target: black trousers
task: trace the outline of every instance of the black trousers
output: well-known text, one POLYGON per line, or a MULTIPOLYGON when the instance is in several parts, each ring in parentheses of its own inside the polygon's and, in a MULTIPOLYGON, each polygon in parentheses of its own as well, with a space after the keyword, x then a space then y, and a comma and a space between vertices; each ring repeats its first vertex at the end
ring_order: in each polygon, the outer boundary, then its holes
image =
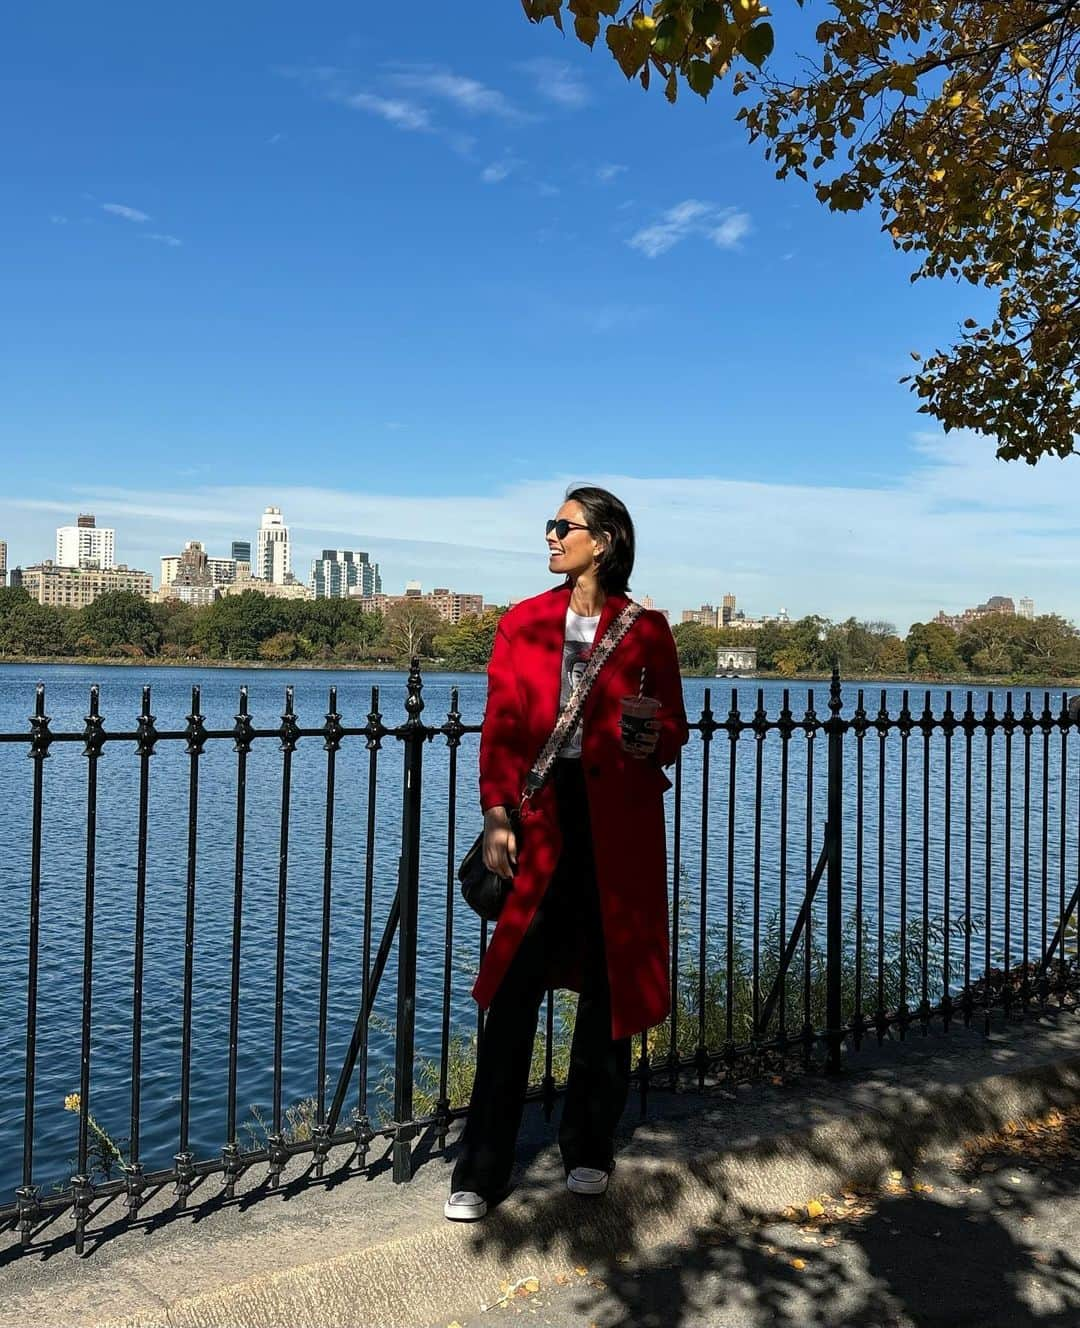
POLYGON ((631 1057, 630 1038, 612 1039, 609 987, 585 782, 580 760, 558 760, 554 777, 564 846, 559 865, 488 1011, 460 1154, 453 1173, 452 1191, 473 1191, 492 1200, 508 1190, 527 1086, 539 1011, 551 971, 576 951, 583 960, 583 978, 573 1036, 568 1081, 559 1131, 559 1143, 566 1172, 580 1165, 610 1171, 614 1164, 613 1137, 628 1096, 631 1057))

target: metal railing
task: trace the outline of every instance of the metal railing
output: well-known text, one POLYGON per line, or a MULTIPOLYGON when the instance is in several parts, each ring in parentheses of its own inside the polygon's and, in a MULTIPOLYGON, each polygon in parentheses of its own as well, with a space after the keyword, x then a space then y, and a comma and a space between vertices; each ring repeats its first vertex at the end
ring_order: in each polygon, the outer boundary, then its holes
MULTIPOLYGON (((182 1209, 199 1179, 219 1173, 228 1199, 244 1173, 261 1166, 271 1187, 295 1156, 308 1156, 314 1178, 322 1177, 331 1148, 348 1145, 351 1165, 364 1167, 375 1141, 388 1140, 397 1182, 410 1179, 416 1136, 431 1128, 442 1142, 462 1103, 451 1096, 450 1069, 465 1023, 452 1017, 457 980, 483 955, 488 935, 457 898, 461 742, 480 728, 462 720, 456 688, 444 723, 424 724, 423 680, 415 660, 406 685, 404 723, 385 724, 377 686, 363 724, 346 724, 333 686, 322 725, 302 727, 289 686, 279 724, 257 728, 243 687, 232 727, 208 728, 196 686, 184 728, 158 730, 147 686, 134 730, 107 731, 94 686, 82 731, 53 732, 40 685, 28 733, 0 733, 0 744, 22 745, 30 758, 21 1183, 0 1214, 28 1246, 41 1222, 70 1207, 79 1253, 97 1201, 124 1195, 133 1220, 150 1189, 170 1184, 182 1209), (75 744, 86 758, 83 863, 77 1155, 70 1180, 49 1191, 39 1180, 35 1160, 43 945, 41 932, 47 760, 58 747, 75 744), (118 1176, 100 1180, 93 1173, 94 1105, 103 1069, 94 1036, 99 1020, 120 1015, 95 1003, 95 921, 100 903, 99 767, 107 750, 132 747, 138 761, 129 1012, 128 1133, 118 1176), (186 765, 182 967, 174 1017, 178 1025, 176 1150, 168 1166, 152 1167, 143 1156, 145 1039, 165 1034, 144 1024, 148 898, 155 884, 151 847, 153 758, 167 748, 186 765), (196 926, 200 855, 206 847, 200 777, 208 751, 231 745, 235 758, 229 807, 211 807, 215 825, 232 823, 224 1139, 218 1156, 200 1155, 193 1142, 193 1017, 200 1004, 196 926), (300 828, 321 840, 314 1087, 307 1135, 286 1128, 286 952, 294 851, 295 753, 315 742, 324 752, 322 816, 309 815, 300 828), (357 864, 361 916, 359 1009, 347 1048, 331 986, 331 957, 342 950, 334 929, 339 756, 361 745, 367 757, 348 777, 365 785, 357 864), (241 1003, 255 964, 261 972, 272 965, 271 1114, 263 1140, 242 1147, 238 1125, 241 1003), (276 839, 275 901, 269 955, 247 956, 242 942, 252 836, 276 839), (401 747, 400 832, 392 894, 376 851, 387 742, 401 747), (280 754, 278 824, 248 821, 250 754, 276 743, 280 754), (371 1098, 373 1011, 390 966, 396 978, 391 1059, 380 1067, 388 1110, 380 1114, 371 1098), (418 999, 438 1006, 432 1109, 415 1111, 418 999), (425 750, 444 743, 445 823, 436 847, 425 821, 425 750), (352 1087, 356 1105, 342 1121, 352 1087)), ((770 1056, 823 1054, 830 1071, 863 1040, 974 1017, 1070 1002, 1078 986, 1075 914, 1080 878, 1080 723, 1045 693, 1041 710, 988 696, 979 715, 970 691, 958 712, 948 691, 935 715, 930 692, 913 712, 907 690, 894 717, 884 689, 873 712, 861 688, 846 719, 840 678, 834 673, 825 717, 816 713, 812 688, 798 717, 784 688, 778 715, 769 717, 761 687, 752 714, 741 714, 735 688, 727 715, 716 718, 709 688, 689 746, 676 762, 669 810, 672 1010, 663 1027, 636 1041, 642 1107, 650 1087, 749 1075, 770 1056)), ((548 994, 540 1095, 549 1113, 557 1094, 558 1003, 548 994)))

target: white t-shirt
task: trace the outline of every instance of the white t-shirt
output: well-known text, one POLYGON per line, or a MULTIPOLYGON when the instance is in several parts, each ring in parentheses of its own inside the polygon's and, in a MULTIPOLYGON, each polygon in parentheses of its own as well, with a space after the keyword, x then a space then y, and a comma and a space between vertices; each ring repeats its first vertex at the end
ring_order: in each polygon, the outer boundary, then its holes
MULTIPOLYGON (((563 655, 560 700, 560 716, 565 709, 584 672, 590 655, 600 619, 600 615, 592 617, 581 616, 568 609, 567 613, 563 655)), ((581 759, 582 725, 580 721, 560 753, 560 757, 566 759, 581 759)))

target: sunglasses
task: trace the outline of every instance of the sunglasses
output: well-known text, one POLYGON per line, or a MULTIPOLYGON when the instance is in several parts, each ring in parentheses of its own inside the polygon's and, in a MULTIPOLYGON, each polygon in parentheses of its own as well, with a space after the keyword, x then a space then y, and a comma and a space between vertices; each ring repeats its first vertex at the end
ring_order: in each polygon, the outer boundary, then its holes
POLYGON ((545 531, 547 535, 554 533, 560 541, 565 540, 570 530, 588 530, 589 526, 572 522, 566 519, 549 519, 546 523, 545 531))

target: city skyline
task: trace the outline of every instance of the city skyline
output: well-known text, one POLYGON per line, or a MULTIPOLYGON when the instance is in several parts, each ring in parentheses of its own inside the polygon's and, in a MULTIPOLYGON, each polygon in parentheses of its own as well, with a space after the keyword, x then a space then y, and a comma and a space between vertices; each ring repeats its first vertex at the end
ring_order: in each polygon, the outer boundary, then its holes
MULTIPOLYGON (((729 624, 745 631, 773 622, 784 624, 810 613, 837 622, 859 616, 868 621, 891 621, 902 635, 911 626, 881 613, 832 615, 811 607, 792 614, 782 605, 775 611, 741 603, 738 595, 730 589, 695 608, 660 603, 646 591, 631 592, 641 603, 661 610, 672 625, 689 622, 718 627, 729 624)), ((158 555, 151 564, 160 566, 160 580, 153 594, 163 593, 183 568, 188 557, 195 556, 200 573, 195 578, 196 586, 217 587, 214 595, 194 594, 195 586, 179 597, 198 603, 209 602, 219 593, 233 593, 251 584, 252 574, 243 561, 238 566, 235 556, 225 558, 208 555, 204 540, 185 540, 183 553, 158 555)), ((356 560, 366 568, 363 581, 350 590, 372 608, 420 594, 421 581, 406 575, 401 593, 382 590, 379 564, 371 562, 365 551, 322 549, 311 563, 311 576, 307 582, 297 580, 290 571, 283 572, 283 580, 270 583, 295 590, 306 589, 317 598, 328 593, 328 586, 320 583, 328 578, 330 563, 356 560)), ((1036 614, 1032 596, 1003 596, 995 592, 984 601, 962 609, 954 605, 951 613, 940 606, 933 617, 911 620, 945 622, 955 627, 996 610, 1030 619, 1036 614)), ((259 555, 271 570, 288 566, 292 536, 279 505, 264 506, 256 543, 261 545, 268 529, 280 547, 261 549, 259 555)), ((113 555, 116 527, 98 527, 95 514, 80 514, 76 525, 55 528, 56 551, 76 548, 77 538, 99 538, 113 555)), ((525 596, 509 595, 501 599, 484 592, 439 589, 425 591, 425 598, 444 596, 469 605, 467 612, 475 612, 475 604, 514 603, 525 596)), ((8 560, 13 570, 40 569, 53 563, 49 558, 23 564, 8 560)), ((249 542, 230 540, 231 555, 252 549, 249 542)), ((346 596, 350 589, 343 579, 329 594, 346 596)), ((95 567, 100 549, 88 546, 83 551, 95 567)), ((454 622, 463 610, 459 607, 443 614, 454 622)), ((0 549, 6 554, 6 543, 0 539, 0 549)), ((130 571, 141 574, 136 566, 130 571)), ((126 573, 129 565, 121 564, 126 573)))

